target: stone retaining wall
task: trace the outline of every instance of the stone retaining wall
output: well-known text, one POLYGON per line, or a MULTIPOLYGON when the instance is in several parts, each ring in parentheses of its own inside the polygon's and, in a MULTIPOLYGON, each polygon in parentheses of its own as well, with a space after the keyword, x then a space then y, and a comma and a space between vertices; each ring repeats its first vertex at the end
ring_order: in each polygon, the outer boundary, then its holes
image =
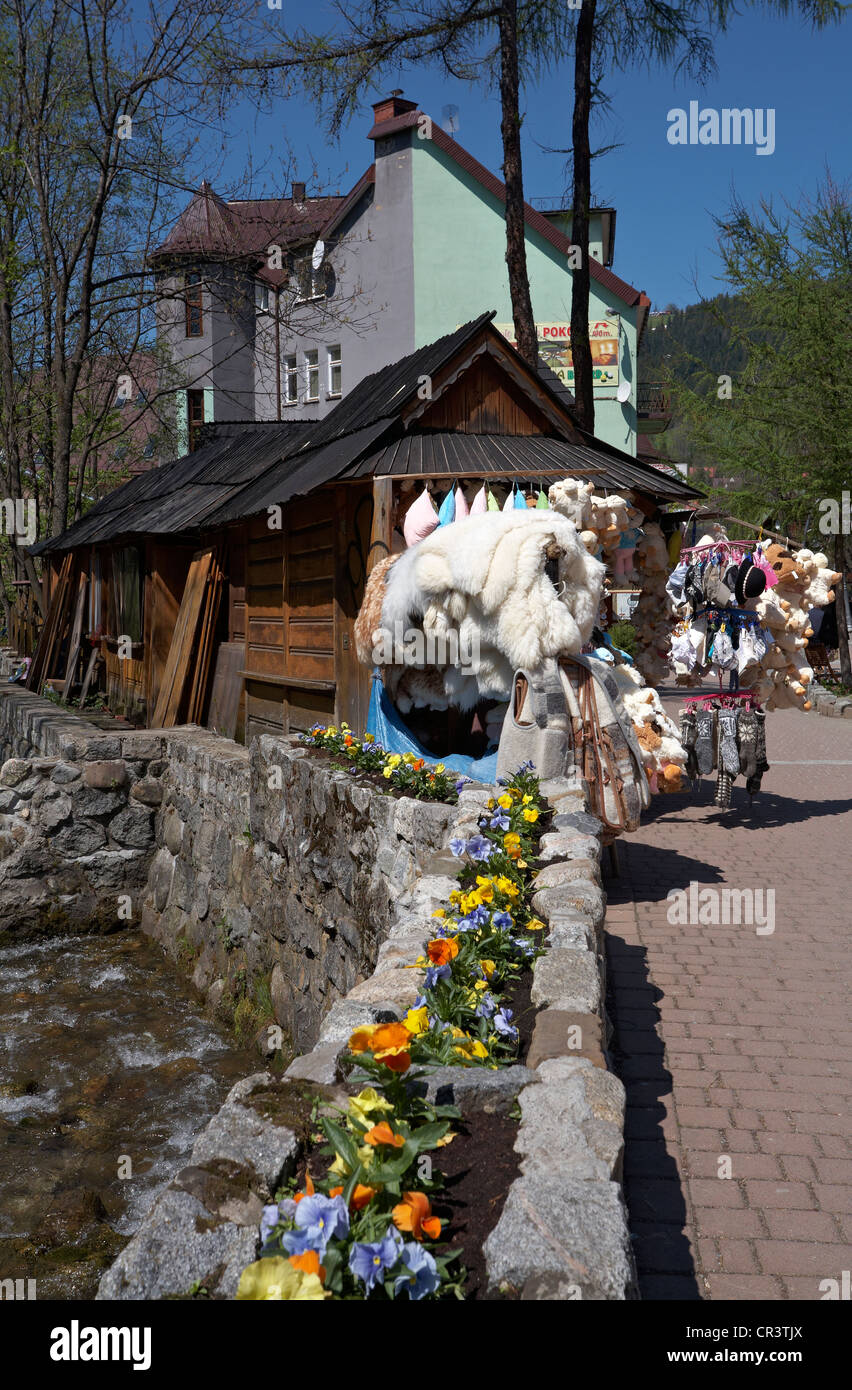
POLYGON ((147 732, 105 730, 18 686, 0 688, 0 932, 16 935, 97 928, 111 930, 125 924, 133 913, 133 898, 143 887, 154 845, 154 812, 162 798, 162 779, 166 769, 163 735, 147 732))
MULTIPOLYGON (((533 1300, 620 1300, 636 1296, 635 1272, 621 1187, 625 1095, 622 1084, 607 1068, 603 936, 605 898, 600 885, 600 822, 586 814, 580 788, 563 781, 543 784, 556 817, 541 846, 544 863, 533 905, 548 925, 547 950, 534 966, 533 1001, 539 1008, 527 1063, 494 1070, 463 1066, 434 1068, 417 1084, 433 1099, 458 1105, 472 1127, 479 1112, 506 1111, 518 1101, 522 1115, 516 1143, 521 1169, 485 1248, 491 1293, 533 1300)), ((411 968, 431 933, 431 913, 456 885, 453 856, 437 850, 392 884, 374 972, 333 1004, 322 1020, 315 1046, 292 1063, 283 1079, 260 1073, 239 1083, 197 1142, 191 1163, 156 1201, 141 1227, 102 1281, 98 1298, 133 1299, 181 1295, 200 1282, 214 1297, 233 1298, 241 1270, 257 1256, 259 1210, 293 1168, 305 1136, 291 1116, 318 1094, 320 1101, 342 1103, 357 1083, 343 1080, 338 1066, 352 1029, 362 1024, 401 1018, 417 994, 419 975, 411 968), (265 1098, 263 1124, 258 1121, 257 1096, 265 1098)), ((443 839, 472 834, 491 788, 470 785, 447 815, 443 839)), ((294 813, 281 807, 262 817, 268 837, 284 817, 285 841, 292 833, 287 818, 294 813)), ((258 754, 264 766, 281 757, 280 741, 264 740, 258 754)), ((329 780, 319 793, 320 810, 334 783, 329 780)), ((310 759, 310 798, 318 766, 310 759)), ((346 799, 355 787, 335 792, 346 799)), ((408 812, 395 810, 407 826, 408 812)))
POLYGON ((821 685, 818 681, 814 680, 808 688, 809 697, 813 703, 813 711, 823 716, 846 717, 852 718, 852 698, 842 695, 838 695, 821 685))

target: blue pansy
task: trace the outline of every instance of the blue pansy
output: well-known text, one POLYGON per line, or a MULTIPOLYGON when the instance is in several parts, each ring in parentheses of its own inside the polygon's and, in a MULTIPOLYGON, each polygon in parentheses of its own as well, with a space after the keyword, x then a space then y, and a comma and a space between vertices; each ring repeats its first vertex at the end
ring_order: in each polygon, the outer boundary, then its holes
POLYGON ((447 980, 451 978, 451 972, 449 964, 442 966, 430 966, 425 973, 425 988, 430 989, 434 988, 439 980, 447 980))
POLYGON ((512 928, 513 922, 512 917, 508 912, 502 911, 494 914, 492 918, 492 924, 495 928, 508 930, 512 928))
POLYGON ((456 836, 451 839, 449 846, 453 856, 460 857, 465 853, 466 845, 466 840, 462 837, 456 836))
POLYGON ((509 1038, 517 1038, 518 1034, 518 1030, 511 1022, 513 1015, 513 1011, 509 1008, 502 1008, 494 1015, 493 1024, 496 1030, 501 1036, 509 1038))
POLYGON ((440 1281, 436 1263, 433 1257, 417 1243, 409 1242, 404 1245, 400 1256, 407 1272, 394 1279, 394 1293, 397 1297, 404 1291, 410 1299, 416 1301, 432 1293, 438 1288, 440 1281))
POLYGON ((489 858, 494 851, 494 847, 491 841, 482 835, 477 835, 468 840, 466 848, 469 856, 476 862, 481 862, 489 858))
POLYGON ((509 818, 501 808, 495 811, 490 821, 490 827, 494 829, 499 829, 503 831, 508 831, 510 824, 509 818))
POLYGON ((355 1243, 350 1253, 349 1268, 354 1275, 363 1282, 368 1293, 379 1283, 383 1284, 385 1272, 396 1264, 400 1256, 401 1240, 394 1228, 389 1228, 382 1240, 371 1243, 355 1243))
POLYGON ((290 1254, 302 1254, 309 1250, 315 1250, 319 1253, 324 1253, 330 1239, 344 1237, 349 1231, 349 1217, 347 1208, 340 1195, 330 1198, 317 1194, 302 1198, 295 1211, 295 1223, 296 1229, 285 1233, 281 1241, 290 1254))

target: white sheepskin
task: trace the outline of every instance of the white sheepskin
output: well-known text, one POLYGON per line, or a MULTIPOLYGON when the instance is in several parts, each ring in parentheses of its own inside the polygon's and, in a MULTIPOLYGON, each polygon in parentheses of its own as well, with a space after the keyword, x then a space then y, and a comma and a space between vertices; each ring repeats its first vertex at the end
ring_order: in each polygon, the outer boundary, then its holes
POLYGON ((451 666, 445 669, 445 688, 454 702, 468 708, 480 698, 508 698, 514 669, 536 667, 547 657, 579 652, 597 620, 605 567, 589 555, 579 539, 575 525, 552 511, 532 510, 480 514, 439 529, 400 556, 387 573, 381 622, 391 632, 397 622, 405 629, 419 627, 436 637, 457 631, 462 651, 473 650, 472 677, 451 666), (557 560, 559 593, 544 570, 549 557, 557 560))

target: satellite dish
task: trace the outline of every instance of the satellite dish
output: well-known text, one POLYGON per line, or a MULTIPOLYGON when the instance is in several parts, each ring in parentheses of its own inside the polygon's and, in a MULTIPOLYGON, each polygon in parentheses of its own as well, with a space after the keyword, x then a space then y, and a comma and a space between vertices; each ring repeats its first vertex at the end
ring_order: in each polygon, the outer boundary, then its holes
POLYGON ((313 270, 318 270, 322 263, 325 253, 325 246, 324 241, 320 239, 316 243, 313 249, 311 260, 313 270))
POLYGON ((622 404, 626 403, 629 399, 630 395, 630 385, 628 382, 624 381, 619 384, 617 391, 617 400, 622 404))

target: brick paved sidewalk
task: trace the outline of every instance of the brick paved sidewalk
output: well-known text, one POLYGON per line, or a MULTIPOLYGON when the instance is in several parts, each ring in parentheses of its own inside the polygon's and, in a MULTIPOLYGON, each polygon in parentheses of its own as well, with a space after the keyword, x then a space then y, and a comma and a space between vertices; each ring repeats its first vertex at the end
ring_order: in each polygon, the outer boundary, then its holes
MULTIPOLYGON (((698 796, 657 797, 641 831, 620 841, 621 878, 608 880, 608 970, 615 1064, 628 1090, 625 1187, 644 1299, 821 1299, 820 1282, 852 1269, 852 1207, 850 995, 852 968, 852 723, 785 710, 766 716, 770 769, 752 809, 741 779, 735 783, 733 809, 725 813, 712 808, 713 778, 704 778, 698 796), (775 931, 759 933, 754 925, 682 925, 669 923, 667 893, 695 882, 702 888, 774 889, 775 931), (731 1178, 719 1177, 729 1159, 731 1178)), ((666 700, 670 714, 682 702, 666 700)))

